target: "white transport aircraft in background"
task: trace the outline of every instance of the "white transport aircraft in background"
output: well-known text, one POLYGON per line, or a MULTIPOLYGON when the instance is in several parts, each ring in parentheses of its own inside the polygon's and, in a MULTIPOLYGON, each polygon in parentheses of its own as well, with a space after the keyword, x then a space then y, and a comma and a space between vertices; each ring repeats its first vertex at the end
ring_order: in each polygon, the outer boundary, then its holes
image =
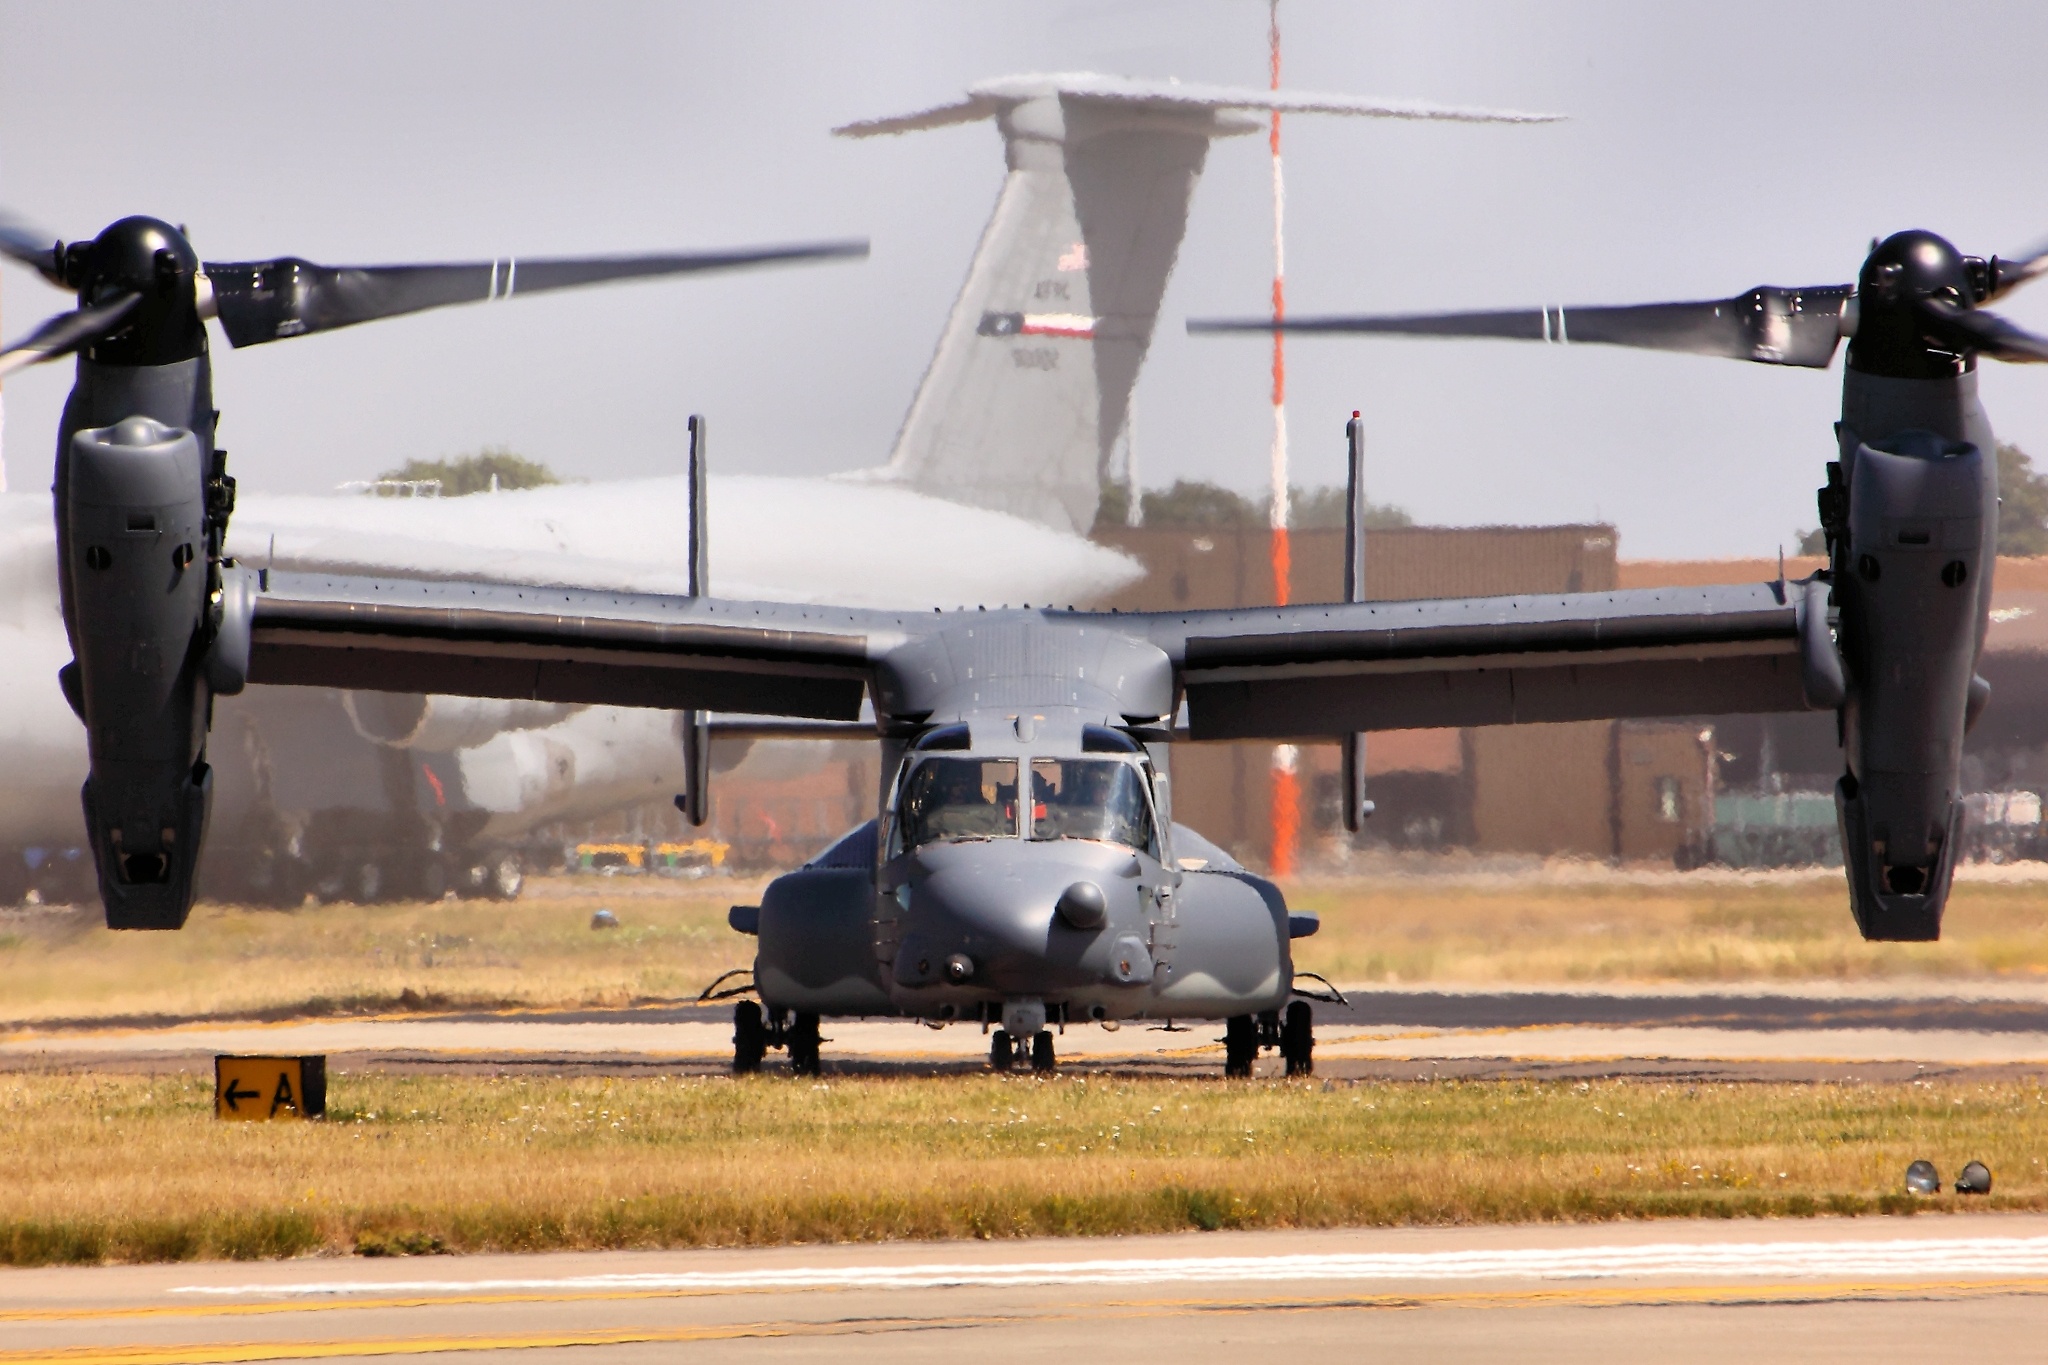
MULTIPOLYGON (((720 597, 897 607, 1098 600, 1139 575, 1130 559, 1087 541, 1212 139, 1263 130, 1266 110, 1468 122, 1539 122, 1545 117, 1374 99, 1065 74, 998 78, 946 105, 836 130, 856 139, 993 119, 1002 135, 1008 175, 887 464, 827 479, 713 475, 709 484, 710 581, 720 597)), ((305 890, 366 900, 461 889, 516 895, 520 873, 513 842, 538 827, 669 797, 684 785, 678 717, 644 710, 254 688, 221 704, 211 748, 217 791, 205 878, 209 895, 294 902, 305 890)), ((538 571, 579 586, 678 592, 687 578, 686 480, 683 476, 549 487, 458 498, 283 497, 244 493, 230 528, 229 552, 253 565, 531 582, 538 571)), ((58 615, 48 497, 0 494, 0 581, 18 585, 0 609, 0 655, 18 663, 0 674, 0 758, 15 777, 0 793, 0 903, 40 880, 54 893, 89 894, 89 872, 75 851, 85 738, 53 681, 69 654, 58 615)), ((712 445, 712 468, 745 463, 712 445)))

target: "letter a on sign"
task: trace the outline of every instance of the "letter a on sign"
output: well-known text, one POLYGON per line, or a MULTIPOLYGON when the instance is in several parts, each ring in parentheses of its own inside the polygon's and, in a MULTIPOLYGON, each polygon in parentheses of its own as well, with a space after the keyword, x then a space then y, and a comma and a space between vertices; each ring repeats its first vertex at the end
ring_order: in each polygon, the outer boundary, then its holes
POLYGON ((215 1116, 228 1120, 259 1121, 321 1117, 325 1111, 325 1057, 216 1056, 215 1116))

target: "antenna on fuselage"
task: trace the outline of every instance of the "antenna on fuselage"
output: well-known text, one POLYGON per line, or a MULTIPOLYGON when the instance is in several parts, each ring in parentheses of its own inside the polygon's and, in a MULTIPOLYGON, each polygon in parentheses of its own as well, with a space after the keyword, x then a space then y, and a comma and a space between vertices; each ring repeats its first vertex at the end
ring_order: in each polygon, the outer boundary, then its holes
MULTIPOLYGON (((1364 477, 1365 439, 1360 412, 1355 410, 1346 428, 1348 445, 1348 485, 1344 577, 1344 599, 1348 604, 1366 601, 1366 514, 1368 505, 1364 477)), ((1376 807, 1366 796, 1366 733, 1357 732, 1344 736, 1342 743, 1343 824, 1348 833, 1357 834, 1376 807)))
MULTIPOLYGON (((706 473, 707 438, 705 418, 693 414, 688 421, 689 442, 687 466, 688 538, 687 596, 694 599, 708 595, 708 481, 706 473)), ((675 797, 675 804, 692 826, 702 827, 708 818, 709 750, 710 744, 708 712, 690 708, 682 712, 681 735, 686 790, 675 797)))

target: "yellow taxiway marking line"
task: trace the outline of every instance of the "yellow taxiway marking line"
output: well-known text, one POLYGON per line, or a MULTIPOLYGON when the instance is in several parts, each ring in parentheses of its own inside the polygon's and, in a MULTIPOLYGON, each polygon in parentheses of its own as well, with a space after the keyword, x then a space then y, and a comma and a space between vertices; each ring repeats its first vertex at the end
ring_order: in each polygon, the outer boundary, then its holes
MULTIPOLYGON (((624 1290, 444 1295, 421 1294, 384 1298, 339 1298, 249 1303, 189 1303, 110 1308, 0 1310, 0 1323, 58 1321, 228 1317, 447 1306, 477 1306, 675 1299, 786 1292, 781 1286, 700 1288, 675 1288, 624 1290)), ((839 1292, 844 1286, 807 1286, 803 1292, 839 1292)), ((11 1365, 12 1358, 0 1349, 0 1365, 11 1365)))
MULTIPOLYGON (((0 1365, 252 1365, 271 1361, 638 1344, 957 1329, 1096 1317, 1130 1319, 1201 1313, 1309 1312, 1709 1305, 1784 1305, 1861 1300, 1894 1301, 2048 1294, 2048 1277, 1974 1281, 1871 1281, 1823 1284, 1580 1287, 1518 1291, 1472 1291, 1309 1298, 1172 1298, 1063 1303, 1011 1314, 856 1318, 818 1322, 788 1321, 664 1328, 595 1329, 478 1335, 152 1345, 88 1345, 0 1351, 0 1365)), ((534 1301, 701 1296, 666 1293, 529 1296, 534 1301)), ((431 1300, 450 1304, 489 1300, 431 1300)), ((339 1306, 366 1308, 380 1305, 359 1303, 339 1306)))
POLYGON ((1010 1316, 950 1318, 877 1318, 815 1323, 794 1321, 670 1328, 600 1329, 483 1335, 396 1337, 334 1340, 62 1347, 0 1352, 5 1365, 254 1365, 259 1362, 526 1349, 556 1349, 584 1346, 675 1343, 794 1336, 822 1336, 999 1325, 1020 1320, 1010 1316))

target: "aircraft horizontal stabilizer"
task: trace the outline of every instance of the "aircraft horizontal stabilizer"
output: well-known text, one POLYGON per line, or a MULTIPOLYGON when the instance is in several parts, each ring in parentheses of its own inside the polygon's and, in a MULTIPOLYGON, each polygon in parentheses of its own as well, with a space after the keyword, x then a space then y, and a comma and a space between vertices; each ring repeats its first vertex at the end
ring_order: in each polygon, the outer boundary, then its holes
POLYGON ((1197 110, 1270 110, 1343 114, 1392 119, 1496 123, 1537 123, 1558 121, 1562 115, 1431 104, 1426 102, 1298 91, 1279 91, 1117 77, 1092 73, 1054 73, 1001 77, 973 86, 962 100, 905 115, 850 123, 833 130, 838 136, 863 137, 904 133, 979 121, 994 116, 1005 107, 1033 99, 1056 96, 1124 105, 1197 110))

